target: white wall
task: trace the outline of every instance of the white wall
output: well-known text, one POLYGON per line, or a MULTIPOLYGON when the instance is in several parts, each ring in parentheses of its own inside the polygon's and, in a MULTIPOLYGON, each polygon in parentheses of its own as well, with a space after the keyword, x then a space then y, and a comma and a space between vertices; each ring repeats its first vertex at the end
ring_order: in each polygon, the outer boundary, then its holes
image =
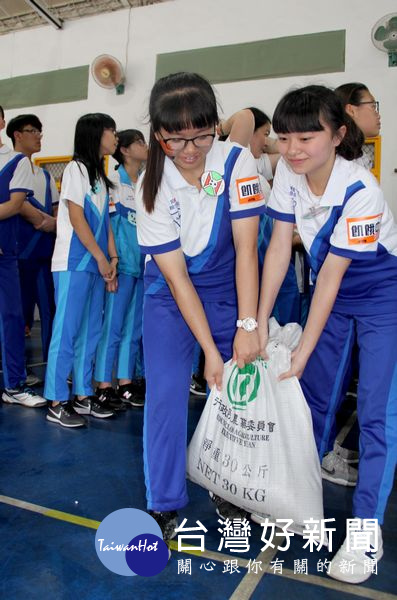
MULTIPOLYGON (((374 2, 359 0, 333 0, 331 4, 315 0, 281 0, 277 2, 262 0, 173 0, 162 4, 132 9, 131 14, 126 93, 122 96, 98 87, 90 76, 88 98, 84 101, 12 110, 7 111, 6 119, 22 112, 35 112, 44 123, 43 156, 71 154, 75 122, 80 115, 94 111, 107 112, 114 117, 119 128, 136 127, 148 131, 145 121, 149 93, 154 81, 156 54, 194 48, 236 43, 331 30, 346 29, 346 72, 306 77, 293 77, 216 85, 218 96, 225 115, 247 105, 256 105, 271 114, 282 94, 290 87, 314 82, 334 86, 351 81, 363 81, 380 102, 382 119, 382 187, 397 217, 397 174, 393 173, 397 165, 397 67, 389 68, 386 54, 379 51, 372 44, 370 35, 372 27, 379 18, 396 10, 396 0, 378 0, 374 2)), ((129 10, 125 10, 68 22, 61 31, 45 26, 0 37, 0 79, 55 69, 90 64, 97 54, 111 53, 125 65, 129 10)))

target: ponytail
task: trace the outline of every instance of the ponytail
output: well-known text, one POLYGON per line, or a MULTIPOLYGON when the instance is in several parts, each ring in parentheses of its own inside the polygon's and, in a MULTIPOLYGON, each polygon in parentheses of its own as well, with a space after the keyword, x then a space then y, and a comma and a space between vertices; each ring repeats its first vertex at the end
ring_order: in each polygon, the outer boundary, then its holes
POLYGON ((363 153, 362 147, 365 140, 364 134, 351 117, 345 113, 345 117, 346 133, 340 144, 336 148, 336 154, 337 154, 350 161, 361 157, 363 153))
POLYGON ((161 182, 164 167, 165 155, 161 147, 154 134, 152 126, 150 130, 149 140, 148 157, 145 171, 143 179, 143 203, 147 212, 150 213, 154 210, 156 196, 161 182))

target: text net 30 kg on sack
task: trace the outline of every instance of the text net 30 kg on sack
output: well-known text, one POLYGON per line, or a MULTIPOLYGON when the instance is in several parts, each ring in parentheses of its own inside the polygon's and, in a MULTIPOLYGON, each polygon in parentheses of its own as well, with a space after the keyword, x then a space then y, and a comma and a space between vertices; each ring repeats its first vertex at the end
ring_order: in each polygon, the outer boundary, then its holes
POLYGON ((312 429, 311 415, 298 381, 295 377, 280 382, 277 378, 279 374, 288 370, 291 350, 297 345, 301 332, 299 325, 289 324, 282 328, 271 318, 269 325, 268 361, 259 359, 241 369, 230 361, 225 364, 222 391, 212 390, 188 449, 187 472, 191 480, 234 504, 254 513, 258 513, 271 521, 278 519, 290 519, 301 529, 305 520, 323 520, 322 486, 320 466, 312 429))

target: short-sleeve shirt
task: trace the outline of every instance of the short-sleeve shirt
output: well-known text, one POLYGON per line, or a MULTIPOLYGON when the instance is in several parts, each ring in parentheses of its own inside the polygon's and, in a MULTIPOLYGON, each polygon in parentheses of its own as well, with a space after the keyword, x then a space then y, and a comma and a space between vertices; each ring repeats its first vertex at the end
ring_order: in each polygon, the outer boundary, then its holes
POLYGON ((369 294, 383 303, 387 302, 387 284, 397 284, 397 228, 390 209, 374 176, 366 169, 353 161, 348 161, 337 155, 325 192, 321 197, 314 197, 308 186, 305 176, 294 173, 283 158, 279 160, 267 211, 273 218, 288 222, 295 223, 309 257, 314 281, 329 251, 352 261, 342 281, 337 301, 366 300, 369 294))
POLYGON ((63 173, 57 221, 57 234, 52 263, 52 271, 87 271, 99 273, 96 260, 80 241, 71 224, 68 207, 68 201, 73 203, 83 208, 85 218, 99 246, 106 256, 108 255, 109 203, 109 197, 104 181, 97 181, 92 189, 86 167, 81 162, 71 161, 66 167, 63 173))
MULTIPOLYGON (((24 192, 27 194, 32 194, 32 169, 30 160, 22 154, 16 152, 5 145, 0 147, 0 203, 4 203, 10 200, 10 195, 14 192, 24 192)), ((8 255, 15 256, 17 253, 17 241, 18 215, 0 220, 0 247, 2 255, 8 255)))
MULTIPOLYGON (((222 194, 210 195, 205 190, 205 182, 201 190, 186 181, 169 157, 165 157, 164 170, 153 212, 149 214, 143 206, 141 179, 137 185, 137 211, 138 241, 142 252, 149 255, 164 253, 181 247, 187 259, 188 272, 192 275, 198 268, 201 261, 207 260, 202 266, 199 286, 203 280, 213 278, 212 288, 216 287, 215 280, 226 279, 231 283, 234 274, 229 270, 234 268, 234 249, 230 223, 235 219, 245 218, 262 214, 265 210, 265 203, 261 189, 255 160, 249 150, 229 141, 223 142, 215 141, 206 157, 204 173, 222 177, 227 188, 222 194), (222 252, 224 256, 215 260, 215 255, 222 252), (206 259, 211 252, 211 261, 206 259)), ((146 271, 150 272, 147 262, 146 271)))
POLYGON ((258 171, 267 181, 269 181, 273 179, 273 172, 271 162, 269 157, 267 153, 262 153, 260 157, 257 160, 256 158, 258 171))
POLYGON ((140 251, 137 239, 135 193, 136 185, 131 179, 123 166, 119 165, 118 169, 111 174, 110 178, 115 187, 109 191, 111 223, 116 245, 117 253, 119 258, 118 267, 118 272, 131 275, 135 277, 142 277, 143 273, 144 258, 140 251))
MULTIPOLYGON (((18 253, 20 259, 41 258, 51 258, 53 253, 55 240, 55 233, 51 232, 46 232, 35 229, 32 224, 20 216, 18 232, 18 253)), ((32 186, 33 188, 33 194, 28 196, 27 200, 34 208, 53 216, 53 208, 59 203, 59 194, 53 177, 45 170, 33 164, 32 186)))
POLYGON ((33 197, 41 206, 44 211, 46 208, 48 194, 50 194, 52 207, 56 206, 59 202, 59 193, 54 179, 52 175, 48 174, 49 180, 45 174, 45 170, 37 165, 33 165, 33 197))

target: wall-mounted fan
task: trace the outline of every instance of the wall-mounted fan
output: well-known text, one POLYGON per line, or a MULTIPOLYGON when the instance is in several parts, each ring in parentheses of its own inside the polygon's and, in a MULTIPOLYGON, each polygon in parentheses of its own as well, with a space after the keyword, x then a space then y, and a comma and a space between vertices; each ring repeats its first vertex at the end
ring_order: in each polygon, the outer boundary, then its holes
POLYGON ((124 94, 125 89, 124 81, 125 83, 123 68, 119 60, 110 55, 102 54, 95 58, 91 66, 91 73, 96 83, 102 87, 108 89, 115 89, 117 94, 124 94))
POLYGON ((381 18, 373 27, 371 34, 372 41, 376 48, 384 52, 388 52, 389 62, 389 66, 397 66, 397 13, 391 13, 381 18))

